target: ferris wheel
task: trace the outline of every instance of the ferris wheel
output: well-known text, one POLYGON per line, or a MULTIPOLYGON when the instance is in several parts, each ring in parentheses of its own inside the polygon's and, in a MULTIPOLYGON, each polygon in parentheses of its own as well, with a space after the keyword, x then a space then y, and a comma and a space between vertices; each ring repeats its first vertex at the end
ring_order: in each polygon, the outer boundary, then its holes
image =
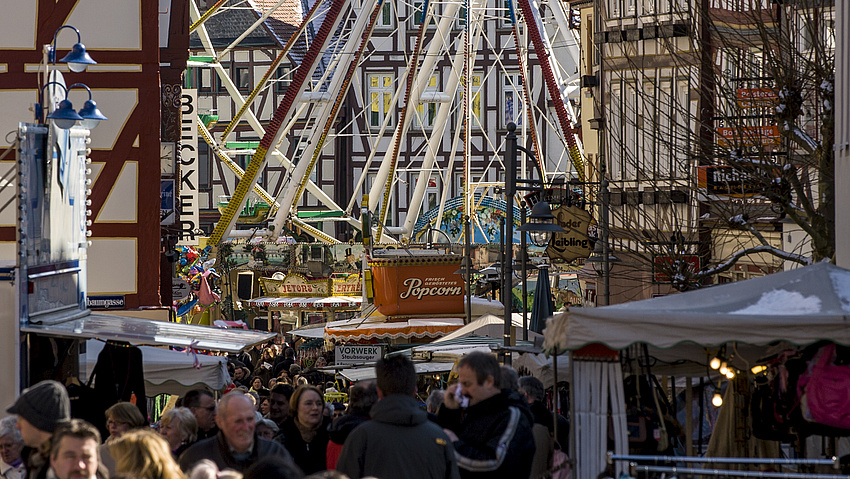
MULTIPOLYGON (((470 213, 488 202, 505 180, 500 152, 503 148, 506 122, 518 124, 517 135, 534 155, 524 155, 516 175, 523 178, 535 177, 547 184, 557 177, 585 179, 583 151, 576 129, 579 51, 575 14, 559 0, 491 0, 390 2, 383 0, 304 0, 301 21, 264 76, 244 95, 218 61, 209 62, 238 109, 222 134, 214 135, 199 121, 199 132, 219 161, 240 179, 209 240, 213 245, 230 236, 251 193, 269 204, 268 228, 258 233, 274 239, 293 224, 322 242, 335 243, 337 239, 295 214, 302 198, 309 194, 338 219, 360 230, 362 214, 370 212, 372 235, 380 241, 410 239, 422 225, 423 212, 428 211, 428 228, 439 228, 447 205, 470 213), (340 180, 354 183, 348 198, 331 195, 310 178, 332 136, 338 134, 340 117, 356 139, 359 170, 340 180), (280 62, 296 55, 299 64, 289 72, 289 86, 265 128, 250 108, 258 94, 275 82, 280 62), (244 171, 223 148, 239 122, 247 122, 261 139, 244 171), (258 186, 258 174, 270 160, 286 167, 286 181, 274 192, 258 186), (394 226, 390 226, 391 205, 401 187, 405 188, 406 216, 394 226), (287 134, 297 126, 303 146, 294 158, 285 157, 287 134), (392 62, 395 74, 381 73, 392 62)), ((198 32, 208 57, 218 60, 281 9, 292 8, 291 0, 251 2, 259 19, 227 48, 216 52, 205 31, 205 21, 227 8, 239 7, 239 2, 221 0, 202 14, 192 1, 190 30, 198 32)))

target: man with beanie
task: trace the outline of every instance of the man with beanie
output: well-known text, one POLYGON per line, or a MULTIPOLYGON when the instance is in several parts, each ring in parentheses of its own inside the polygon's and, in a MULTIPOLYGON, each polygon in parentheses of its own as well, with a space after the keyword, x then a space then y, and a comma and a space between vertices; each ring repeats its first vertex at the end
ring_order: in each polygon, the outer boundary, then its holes
POLYGON ((13 405, 7 409, 7 413, 18 415, 17 427, 21 432, 26 448, 23 454, 26 459, 28 474, 27 478, 36 479, 44 477, 46 473, 47 449, 51 436, 58 426, 71 420, 69 398, 63 385, 56 381, 50 380, 45 380, 29 388, 25 389, 13 405))

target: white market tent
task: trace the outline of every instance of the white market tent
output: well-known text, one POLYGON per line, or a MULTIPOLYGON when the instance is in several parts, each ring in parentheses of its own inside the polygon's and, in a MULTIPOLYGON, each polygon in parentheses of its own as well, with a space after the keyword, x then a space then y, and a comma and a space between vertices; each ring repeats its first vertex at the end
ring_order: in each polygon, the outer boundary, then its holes
MULTIPOLYGON (((223 390, 231 381, 225 357, 196 354, 201 369, 194 368, 194 358, 192 354, 147 346, 138 346, 142 353, 146 395, 150 397, 162 394, 182 395, 190 389, 206 386, 217 391, 223 390)), ((91 339, 86 341, 85 366, 85 377, 89 376, 94 369, 99 354, 103 348, 104 343, 98 340, 91 339)))
MULTIPOLYGON (((553 351, 576 350, 598 342, 618 351, 638 343, 648 344, 651 355, 673 364, 677 360, 685 360, 705 373, 708 361, 721 345, 734 345, 739 358, 752 362, 768 352, 770 347, 777 343, 804 345, 825 339, 850 346, 850 271, 824 262, 786 272, 664 297, 598 308, 575 308, 552 318, 544 332, 544 350, 553 351)), ((622 393, 622 371, 618 364, 576 360, 572 362, 576 423, 575 431, 580 431, 574 441, 582 446, 576 453, 576 478, 583 479, 594 478, 605 466, 605 439, 589 437, 592 430, 603 427, 602 421, 607 412, 597 407, 599 395, 616 397, 612 404, 619 404, 622 393)), ((625 435, 623 411, 613 411, 615 428, 625 435)), ((626 451, 624 442, 615 449, 620 455, 626 451)))
POLYGON ((618 350, 637 343, 645 343, 659 350, 684 353, 689 349, 702 350, 733 342, 756 346, 767 346, 780 340, 799 345, 810 344, 820 340, 828 340, 850 346, 850 271, 827 263, 818 264, 751 279, 668 296, 598 308, 576 308, 556 316, 544 333, 544 349, 574 350, 592 343, 601 343, 618 350))

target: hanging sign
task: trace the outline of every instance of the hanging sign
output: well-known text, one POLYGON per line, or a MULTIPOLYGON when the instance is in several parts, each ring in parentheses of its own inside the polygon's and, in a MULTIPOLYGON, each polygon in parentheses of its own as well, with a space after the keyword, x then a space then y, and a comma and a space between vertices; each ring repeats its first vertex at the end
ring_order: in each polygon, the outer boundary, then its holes
POLYGON ((462 256, 415 256, 405 258, 373 259, 369 262, 372 272, 374 288, 374 303, 379 312, 387 316, 420 314, 464 314, 465 289, 461 275, 454 272, 460 268, 462 256))
POLYGON ((592 252, 594 242, 589 236, 588 231, 592 221, 590 213, 578 207, 561 206, 553 212, 558 225, 565 229, 567 233, 555 233, 549 243, 545 253, 551 258, 557 258, 569 262, 579 258, 588 258, 592 252))

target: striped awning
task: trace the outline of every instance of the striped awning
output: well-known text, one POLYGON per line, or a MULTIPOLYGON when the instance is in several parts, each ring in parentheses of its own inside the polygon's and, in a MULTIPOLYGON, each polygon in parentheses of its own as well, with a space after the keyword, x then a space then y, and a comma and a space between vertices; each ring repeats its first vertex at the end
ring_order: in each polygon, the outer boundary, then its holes
POLYGON ((332 296, 330 297, 262 297, 249 300, 247 303, 249 307, 260 307, 272 309, 300 309, 311 310, 334 309, 359 309, 362 302, 362 297, 340 296, 332 296))
POLYGON ((375 322, 363 319, 347 320, 351 323, 344 325, 333 325, 332 323, 325 327, 325 339, 348 340, 384 339, 433 338, 441 337, 462 327, 464 323, 464 318, 457 318, 418 318, 405 321, 383 322, 375 322))

